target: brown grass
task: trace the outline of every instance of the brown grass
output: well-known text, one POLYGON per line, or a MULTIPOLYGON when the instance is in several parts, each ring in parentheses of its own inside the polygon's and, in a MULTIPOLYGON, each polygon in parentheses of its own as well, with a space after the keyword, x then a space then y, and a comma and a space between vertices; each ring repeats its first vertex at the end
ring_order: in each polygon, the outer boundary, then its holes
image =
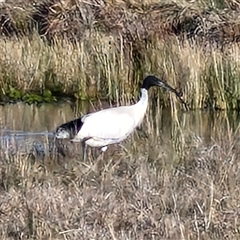
MULTIPOLYGON (((45 88, 57 95, 67 95, 82 99, 96 98, 112 100, 116 102, 129 101, 133 96, 138 98, 138 86, 146 74, 152 73, 167 80, 172 85, 184 91, 184 98, 188 103, 190 108, 239 109, 239 49, 238 45, 227 46, 222 51, 209 47, 207 51, 199 47, 192 48, 189 44, 181 45, 177 39, 169 39, 168 43, 164 41, 158 41, 151 45, 144 51, 139 52, 139 57, 133 56, 131 51, 125 54, 122 46, 115 45, 115 36, 101 35, 96 32, 91 40, 84 41, 74 46, 66 41, 49 46, 42 42, 36 34, 31 42, 27 37, 20 40, 11 40, 5 41, 0 39, 0 56, 2 68, 0 68, 0 83, 3 100, 11 93, 8 86, 12 86, 22 92, 36 92, 41 93, 45 88)), ((170 105, 165 96, 159 95, 164 101, 164 105, 170 105)))
MULTIPOLYGON (((227 115, 221 123, 216 116, 213 121, 207 121, 199 132, 191 128, 186 114, 182 116, 177 110, 175 97, 153 91, 151 104, 157 105, 157 109, 150 109, 145 126, 151 138, 139 140, 135 134, 127 146, 127 153, 121 150, 113 154, 114 147, 109 150, 103 162, 96 163, 91 158, 86 162, 81 161, 81 156, 69 157, 53 154, 53 158, 47 157, 43 161, 32 155, 28 155, 18 152, 13 156, 0 154, 0 231, 1 239, 140 239, 240 239, 239 212, 239 136, 238 121, 235 127, 227 115), (162 114, 160 106, 171 104, 171 118, 164 122, 155 117, 162 114), (167 148, 162 135, 164 123, 172 126, 167 148), (208 142, 203 139, 204 132, 209 132, 208 142)), ((1 100, 5 97, 10 84, 19 90, 40 92, 45 88, 57 93, 74 94, 78 98, 106 98, 120 102, 129 102, 132 97, 138 94, 135 84, 140 82, 146 73, 153 73, 164 78, 174 86, 183 89, 184 97, 192 108, 232 108, 239 109, 239 68, 238 19, 233 20, 227 10, 214 14, 203 15, 202 9, 208 4, 205 0, 200 2, 200 10, 189 8, 186 1, 176 4, 165 5, 164 12, 162 5, 140 5, 125 3, 124 9, 108 2, 98 14, 100 20, 95 27, 102 29, 90 31, 82 22, 74 21, 68 33, 63 32, 64 26, 77 19, 74 14, 79 14, 79 9, 75 2, 64 8, 53 1, 54 5, 46 20, 44 15, 38 32, 54 42, 44 42, 36 32, 31 33, 31 19, 24 13, 24 18, 28 21, 21 25, 14 17, 16 9, 9 5, 5 9, 11 28, 1 28, 4 37, 0 39, 0 74, 1 100), (146 26, 138 19, 143 16, 148 19, 146 26), (163 24, 156 30, 157 38, 152 37, 160 20, 163 24), (195 31, 203 23, 204 31, 195 31), (186 42, 185 37, 190 35, 191 42, 186 42), (124 22, 118 22, 118 16, 123 17, 124 22), (16 35, 16 24, 21 27, 16 35), (85 26, 84 33, 78 30, 85 26), (234 44, 224 45, 230 41, 234 44), (202 47, 198 40, 206 46, 202 47), (73 13, 73 19, 69 17, 73 13)), ((237 1, 224 1, 225 5, 233 9, 238 9, 237 1)), ((200 125, 202 120, 196 111, 194 120, 200 125)), ((30 13, 34 6, 28 5, 30 13)), ((83 18, 92 15, 87 13, 83 18)), ((90 12, 92 8, 85 6, 90 12)))
POLYGON ((148 41, 153 37, 163 38, 169 35, 176 35, 182 38, 194 39, 196 38, 201 42, 215 42, 221 46, 226 43, 239 41, 239 34, 238 1, 220 1, 204 1, 198 1, 189 3, 188 1, 164 1, 160 3, 154 0, 148 1, 97 1, 93 0, 89 2, 72 0, 58 1, 53 0, 37 1, 33 4, 27 0, 18 3, 7 1, 7 4, 2 4, 0 8, 0 13, 2 17, 0 24, 2 25, 1 31, 2 35, 9 36, 18 35, 16 36, 29 35, 34 31, 34 26, 37 27, 38 33, 50 40, 66 38, 74 42, 79 41, 90 36, 92 31, 96 30, 103 33, 118 35, 122 36, 127 43, 131 41, 134 45, 136 41, 148 41))
POLYGON ((113 100, 117 102, 131 98, 137 94, 138 84, 146 74, 152 73, 164 78, 172 84, 184 90, 184 95, 191 108, 204 108, 239 109, 239 93, 238 80, 239 76, 238 45, 239 36, 237 12, 233 8, 231 4, 224 2, 226 9, 220 8, 206 12, 206 2, 188 4, 185 0, 180 3, 168 2, 161 3, 149 2, 140 3, 123 1, 115 3, 107 2, 45 1, 33 5, 27 2, 20 3, 14 7, 11 2, 1 5, 2 16, 0 66, 0 97, 2 101, 25 99, 24 94, 33 92, 41 95, 45 89, 49 90, 55 95, 67 95, 82 99, 95 98, 113 100))
POLYGON ((55 155, 53 159, 45 158, 44 162, 30 157, 17 155, 9 159, 1 158, 0 170, 0 189, 1 193, 0 202, 0 234, 3 239, 207 239, 239 239, 239 176, 240 166, 238 162, 239 154, 239 128, 230 122, 231 117, 223 117, 217 113, 213 119, 197 112, 191 116, 174 112, 170 121, 165 121, 161 118, 156 119, 156 115, 163 116, 162 111, 150 109, 144 127, 149 133, 149 139, 139 139, 136 134, 126 142, 127 153, 121 150, 114 152, 116 148, 110 148, 103 162, 96 162, 89 159, 84 163, 80 156, 65 158, 55 155), (171 141, 163 136, 166 128, 163 122, 171 126, 171 141), (206 140, 208 133, 212 139, 206 140))

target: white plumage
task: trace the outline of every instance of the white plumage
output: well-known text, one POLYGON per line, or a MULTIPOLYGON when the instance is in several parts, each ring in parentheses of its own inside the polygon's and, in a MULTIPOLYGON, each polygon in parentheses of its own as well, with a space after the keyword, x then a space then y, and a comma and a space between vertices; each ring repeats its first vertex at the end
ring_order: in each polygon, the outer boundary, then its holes
POLYGON ((56 131, 56 138, 60 139, 69 138, 75 142, 83 142, 87 145, 94 147, 100 147, 102 152, 106 151, 108 145, 112 144, 119 143, 128 137, 132 133, 134 129, 140 125, 143 119, 147 109, 148 103, 148 91, 151 86, 160 86, 165 88, 175 93, 186 106, 185 102, 181 98, 181 94, 171 87, 166 83, 160 80, 154 76, 149 76, 144 79, 143 84, 141 90, 141 95, 140 99, 136 104, 128 106, 123 106, 105 109, 100 111, 88 114, 82 117, 66 123, 58 127, 56 131))
POLYGON ((81 129, 77 134, 73 140, 74 141, 82 141, 84 138, 89 139, 84 142, 91 147, 104 147, 111 144, 118 143, 128 137, 137 126, 141 123, 147 108, 148 97, 147 96, 147 90, 142 89, 142 96, 140 100, 137 104, 129 106, 124 106, 106 109, 98 112, 92 113, 87 115, 82 118, 83 125, 81 129))

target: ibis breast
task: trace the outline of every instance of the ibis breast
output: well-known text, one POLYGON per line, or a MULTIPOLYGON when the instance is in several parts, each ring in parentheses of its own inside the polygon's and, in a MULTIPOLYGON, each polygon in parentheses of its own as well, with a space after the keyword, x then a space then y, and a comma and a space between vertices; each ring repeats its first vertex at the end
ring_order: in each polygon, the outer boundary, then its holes
POLYGON ((93 147, 100 147, 120 142, 126 138, 132 132, 142 119, 145 113, 142 114, 138 111, 132 106, 128 106, 126 107, 121 107, 108 109, 93 113, 87 115, 82 118, 83 123, 82 127, 76 136, 74 141, 81 141, 85 139, 87 144, 93 147))

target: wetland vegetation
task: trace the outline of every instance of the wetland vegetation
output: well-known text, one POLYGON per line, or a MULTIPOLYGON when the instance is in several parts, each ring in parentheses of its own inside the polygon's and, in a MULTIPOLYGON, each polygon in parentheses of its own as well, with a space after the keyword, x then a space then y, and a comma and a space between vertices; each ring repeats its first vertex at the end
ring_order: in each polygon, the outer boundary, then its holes
MULTIPOLYGON (((164 1, 160 3, 154 0, 141 2, 135 1, 93 1, 88 2, 70 0, 58 1, 50 0, 33 2, 26 0, 18 3, 9 1, 0 5, 1 26, 0 33, 0 98, 2 102, 23 100, 29 102, 53 101, 60 96, 68 96, 78 99, 105 99, 116 102, 128 99, 138 94, 138 84, 146 74, 152 73, 161 77, 172 85, 177 87, 183 91, 185 99, 191 108, 239 109, 239 49, 238 45, 239 37, 239 1, 197 1, 191 3, 187 1, 164 1)), ((164 104, 168 104, 168 99, 163 99, 164 104)))
MULTIPOLYGON (((147 139, 136 132, 124 142, 127 152, 123 151, 116 146, 111 146, 106 153, 103 162, 96 163, 92 158, 83 162, 80 154, 81 149, 65 156, 57 154, 51 155, 47 154, 43 157, 20 151, 6 153, 5 148, 1 148, 0 181, 0 234, 2 239, 141 239, 239 239, 240 235, 239 206, 240 178, 239 149, 239 117, 238 113, 227 115, 225 111, 217 112, 195 111, 191 113, 183 111, 172 111, 168 109, 164 109, 154 103, 155 109, 150 105, 143 127, 148 135, 147 139)), ((36 132, 53 129, 61 123, 63 118, 65 122, 84 111, 92 110, 93 106, 72 107, 65 103, 59 108, 55 107, 50 104, 39 106, 30 105, 19 104, 0 107, 1 114, 7 112, 11 113, 4 119, 3 124, 14 130, 19 130, 25 122, 25 132, 36 132), (19 119, 15 123, 10 119, 19 119)), ((24 142, 28 142, 32 139, 26 133, 24 142)), ((47 140, 38 141, 47 145, 47 140)), ((33 142, 39 139, 33 137, 33 142)))
POLYGON ((8 0, 0 5, 0 102, 4 104, 0 108, 0 235, 2 240, 29 239, 169 239, 240 239, 239 203, 240 183, 239 116, 240 102, 239 68, 240 4, 238 0, 164 1, 151 0, 139 1, 104 0, 78 1, 73 0, 19 1, 8 0), (172 94, 165 94, 160 90, 151 90, 150 95, 150 104, 143 126, 147 133, 148 139, 137 132, 124 142, 127 152, 112 145, 102 161, 97 163, 91 157, 83 163, 78 146, 63 143, 66 155, 54 151, 40 155, 32 150, 22 151, 18 142, 48 149, 50 139, 44 135, 40 138, 28 136, 28 132, 51 132, 60 124, 88 112, 102 108, 104 104, 130 104, 139 96, 138 87, 144 76, 150 73, 162 78, 183 92, 183 97, 193 111, 186 112, 172 94), (19 140, 16 134, 10 139, 10 132, 24 131, 26 139, 19 140), (58 102, 64 97, 75 99, 75 103, 58 102), (37 105, 26 105, 18 101, 43 104, 37 105), (12 106, 9 102, 18 102, 12 106))

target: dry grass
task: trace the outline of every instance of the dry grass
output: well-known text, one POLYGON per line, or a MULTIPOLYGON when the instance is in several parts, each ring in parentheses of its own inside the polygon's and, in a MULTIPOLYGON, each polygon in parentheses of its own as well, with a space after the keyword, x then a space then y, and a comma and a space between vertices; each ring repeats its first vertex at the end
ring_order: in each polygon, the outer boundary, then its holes
POLYGON ((221 118, 216 115, 214 121, 210 119, 205 123, 206 115, 196 113, 190 119, 188 114, 181 114, 173 115, 172 121, 160 119, 155 122, 152 118, 156 113, 150 109, 145 126, 149 133, 153 132, 157 135, 150 134, 148 139, 138 139, 137 134, 127 141, 127 154, 121 150, 113 155, 114 148, 110 148, 103 162, 96 163, 90 160, 82 162, 80 157, 45 159, 42 163, 37 160, 33 161, 28 157, 18 155, 7 161, 1 157, 0 172, 0 185, 1 189, 0 206, 0 234, 3 239, 207 239, 239 239, 240 235, 239 230, 239 178, 240 174, 238 126, 232 127, 228 117, 221 118), (162 134, 166 128, 161 121, 171 125, 172 131, 172 140, 167 145, 162 134), (204 132, 211 134, 212 139, 207 142, 202 138, 204 132), (200 123, 200 128, 196 127, 189 122, 203 121, 205 125, 200 123))
MULTIPOLYGON (((0 164, 0 239, 133 239, 240 239, 239 198, 240 187, 239 142, 239 129, 227 114, 223 121, 218 121, 218 117, 205 123, 196 111, 194 119, 201 127, 198 133, 195 128, 191 129, 187 113, 181 115, 174 96, 160 94, 153 90, 151 104, 158 107, 149 109, 145 126, 151 138, 139 140, 135 134, 127 146, 127 152, 120 151, 113 154, 114 146, 107 154, 104 161, 96 163, 90 159, 83 163, 79 155, 67 158, 53 153, 53 158, 47 157, 43 160, 18 152, 14 156, 6 157, 1 151, 0 164), (155 117, 163 115, 159 106, 170 105, 172 117, 166 121, 155 117), (171 136, 165 141, 162 134, 166 127, 165 123, 171 126, 171 136), (205 132, 210 134, 207 142, 203 137, 205 132)), ((232 108, 239 109, 239 68, 238 19, 230 16, 229 9, 238 10, 238 1, 222 1, 222 6, 227 6, 228 10, 202 15, 206 6, 216 5, 217 1, 197 1, 194 9, 188 8, 190 3, 182 0, 180 5, 173 4, 161 6, 146 2, 140 6, 133 2, 125 2, 125 9, 107 2, 98 14, 100 21, 95 23, 88 12, 95 9, 85 5, 79 8, 75 1, 64 1, 70 4, 64 7, 54 2, 49 15, 40 19, 40 32, 31 32, 31 18, 28 18, 28 11, 32 12, 33 6, 28 4, 27 15, 21 10, 27 22, 21 24, 14 18, 17 7, 13 9, 11 3, 2 11, 7 14, 4 23, 9 23, 10 28, 1 28, 3 36, 0 40, 0 96, 3 100, 9 96, 9 85, 23 93, 33 91, 42 93, 43 89, 49 89, 55 94, 74 95, 78 98, 105 98, 119 102, 128 102, 139 93, 136 84, 149 72, 164 78, 172 85, 182 89, 185 97, 191 108, 232 108), (144 9, 148 25, 139 20, 144 9), (70 31, 64 32, 64 26, 72 21, 70 31), (195 31, 204 22, 204 39, 201 31, 195 31), (99 28, 90 29, 86 22, 99 28), (118 22, 118 16, 123 17, 124 22, 118 22), (43 41, 42 34, 51 42, 43 41), (88 9, 79 15, 79 10, 88 9), (16 32, 16 26, 20 26, 20 30, 16 32), (160 21, 162 25, 155 30, 160 21), (12 21, 5 21, 10 16, 12 21), (84 31, 77 31, 85 26, 84 31), (186 42, 186 35, 191 41, 186 42), (69 36, 69 32, 77 33, 69 36), (161 8, 162 15, 158 15, 161 8)))
POLYGON ((90 41, 85 41, 74 46, 65 41, 50 47, 42 42, 40 38, 35 35, 31 42, 27 37, 20 40, 1 40, 1 64, 5 67, 0 69, 0 80, 2 87, 5 91, 9 88, 9 84, 23 91, 33 91, 40 92, 44 89, 48 89, 57 94, 76 95, 76 97, 81 99, 95 97, 98 95, 117 99, 116 88, 125 89, 122 84, 127 84, 128 74, 130 70, 131 66, 125 68, 123 73, 122 52, 117 50, 114 44, 110 46, 111 37, 103 36, 96 33, 90 41))
MULTIPOLYGON (((145 2, 141 4, 134 2, 105 2, 47 1, 32 5, 27 2, 20 3, 19 7, 13 7, 11 2, 2 6, 2 13, 7 19, 2 26, 2 37, 0 41, 0 97, 1 101, 25 99, 24 94, 33 92, 42 95, 45 89, 49 90, 56 96, 66 95, 82 99, 108 99, 116 102, 127 101, 138 94, 138 84, 146 74, 152 73, 164 78, 174 86, 183 89, 184 97, 192 108, 202 108, 239 109, 239 48, 238 43, 239 37, 237 7, 237 1, 223 2, 226 9, 219 8, 207 11, 207 1, 196 2, 191 3, 184 1, 177 3, 167 1, 163 3, 145 2), (16 32, 19 15, 14 13, 20 9, 27 17, 26 29, 21 25, 20 30, 16 32), (33 27, 32 18, 39 24, 37 30, 33 27), (7 34, 10 30, 5 23, 12 24, 12 33, 7 34)), ((168 104, 167 100, 163 99, 164 105, 168 104)), ((217 1, 210 3, 216 5, 217 1)))
MULTIPOLYGON (((131 52, 125 53, 123 49, 117 45, 115 36, 108 36, 95 33, 93 38, 74 45, 70 44, 66 41, 53 46, 49 46, 42 42, 38 36, 34 36, 34 41, 29 41, 26 37, 20 40, 0 40, 0 56, 2 68, 0 68, 0 83, 2 91, 2 99, 6 99, 11 92, 9 88, 10 85, 24 93, 34 91, 42 94, 44 89, 49 89, 54 95, 67 95, 82 99, 96 98, 112 100, 117 102, 128 101, 134 96, 138 97, 138 85, 146 74, 152 73, 167 80, 171 85, 183 90, 185 99, 191 108, 235 109, 239 109, 239 57, 239 47, 235 44, 221 51, 209 46, 208 50, 203 50, 200 46, 192 48, 189 44, 181 45, 177 39, 172 39, 167 42, 159 40, 145 50, 140 52, 138 57, 134 57, 131 52)), ((164 106, 169 104, 164 98, 164 106)))

